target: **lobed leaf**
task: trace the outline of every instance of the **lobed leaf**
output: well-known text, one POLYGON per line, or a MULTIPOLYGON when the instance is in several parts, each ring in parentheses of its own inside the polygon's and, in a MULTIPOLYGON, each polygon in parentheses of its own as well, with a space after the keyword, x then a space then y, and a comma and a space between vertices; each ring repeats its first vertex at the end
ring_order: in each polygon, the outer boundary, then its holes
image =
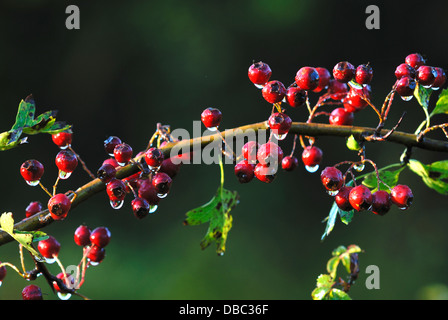
POLYGON ((443 90, 442 91, 439 96, 434 109, 431 113, 430 116, 432 116, 436 114, 444 114, 442 113, 448 114, 448 88, 443 90))
MULTIPOLYGON (((389 191, 389 187, 392 188, 397 185, 401 171, 406 167, 402 167, 396 170, 379 170, 380 186, 380 190, 389 191)), ((366 186, 372 189, 372 193, 377 191, 378 182, 376 172, 372 172, 365 177, 362 183, 366 186)))
POLYGON ((448 160, 440 161, 427 165, 424 164, 419 161, 414 159, 410 159, 408 165, 411 171, 412 171, 421 177, 424 183, 430 188, 434 190, 443 195, 448 195, 448 160))

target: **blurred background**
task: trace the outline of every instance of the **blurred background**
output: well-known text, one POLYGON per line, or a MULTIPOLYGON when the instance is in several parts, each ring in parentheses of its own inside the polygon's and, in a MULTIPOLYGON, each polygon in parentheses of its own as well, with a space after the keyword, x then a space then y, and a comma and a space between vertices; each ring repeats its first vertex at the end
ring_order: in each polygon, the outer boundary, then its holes
MULTIPOLYGON (((322 66, 331 70, 338 61, 347 60, 355 65, 370 62, 374 69, 372 101, 380 106, 394 82, 394 70, 410 52, 421 52, 431 65, 447 68, 445 37, 448 27, 446 2, 429 0, 415 6, 403 1, 299 1, 295 0, 205 1, 76 1, 68 3, 45 0, 5 1, 0 3, 0 132, 8 131, 14 122, 19 102, 30 94, 34 95, 38 114, 50 110, 59 110, 57 118, 74 125, 73 147, 94 172, 106 157, 102 143, 109 135, 117 135, 136 150, 144 149, 158 122, 190 131, 205 107, 217 107, 223 112, 222 129, 266 120, 272 108, 247 78, 247 70, 253 61, 265 61, 273 71, 272 78, 290 84, 301 66, 322 66), (65 26, 67 4, 77 4, 80 10, 80 30, 68 30, 65 26), (365 8, 374 3, 380 8, 380 30, 367 30, 365 8)), ((73 241, 73 232, 82 222, 92 228, 107 225, 113 237, 106 250, 106 258, 100 265, 87 270, 86 281, 80 292, 91 299, 256 299, 309 300, 318 275, 326 272, 325 267, 333 249, 340 245, 358 244, 364 251, 360 254, 361 274, 349 294, 354 299, 435 299, 447 297, 448 273, 447 198, 426 187, 419 177, 407 170, 402 172, 399 182, 411 185, 415 198, 412 208, 404 212, 394 208, 383 218, 366 212, 356 215, 348 226, 337 221, 335 229, 324 241, 320 241, 332 200, 321 187, 318 173, 310 174, 301 165, 294 172, 280 172, 274 183, 266 184, 256 180, 241 186, 233 175, 233 165, 226 165, 225 188, 239 192, 241 203, 232 211, 233 222, 224 256, 217 256, 213 246, 201 251, 199 244, 209 225, 182 226, 186 212, 209 201, 219 185, 219 167, 215 165, 184 165, 174 181, 171 193, 161 202, 156 214, 139 221, 132 214, 129 197, 121 210, 113 210, 105 193, 98 194, 74 209, 66 220, 52 224, 42 230, 56 237, 63 247, 59 256, 64 265, 78 264, 82 252, 73 241), (380 289, 366 289, 366 266, 374 264, 380 269, 380 289)), ((22 161, 35 157, 46 167, 42 183, 51 189, 58 173, 53 159, 58 150, 48 135, 29 136, 29 143, 0 154, 0 165, 2 169, 1 211, 12 211, 17 220, 25 217, 25 207, 32 201, 47 202, 48 196, 39 188, 28 187, 18 173, 22 161)), ((386 127, 391 128, 406 109, 407 114, 399 130, 413 132, 425 115, 414 98, 409 103, 396 98, 386 127)), ((356 155, 346 149, 344 138, 321 137, 316 142, 324 151, 323 166, 356 159, 356 155)), ((404 148, 393 144, 368 144, 367 155, 381 167, 398 161, 404 148)), ((10 268, 0 290, 0 299, 21 299, 21 289, 28 284, 10 268)), ((61 191, 74 189, 90 180, 79 167, 71 178, 58 184, 61 191)), ((0 259, 20 266, 17 244, 11 243, 0 247, 0 259)), ((378 118, 370 108, 356 115, 355 125, 376 126, 378 118)), ((447 159, 446 154, 414 150, 413 157, 425 163, 447 159)), ((307 110, 288 108, 292 121, 306 121, 307 110)), ((46 299, 58 299, 40 277, 35 283, 41 286, 46 299)), ((288 154, 291 149, 292 141, 290 136, 280 144, 288 154)), ((56 274, 59 268, 54 264, 48 267, 56 274)), ((436 133, 432 137, 444 139, 436 133)))

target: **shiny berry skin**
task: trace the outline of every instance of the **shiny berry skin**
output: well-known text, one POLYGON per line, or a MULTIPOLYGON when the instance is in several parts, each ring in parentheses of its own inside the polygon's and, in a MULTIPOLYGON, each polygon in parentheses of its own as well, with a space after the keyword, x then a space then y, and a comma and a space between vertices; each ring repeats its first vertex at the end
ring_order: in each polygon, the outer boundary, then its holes
POLYGON ((102 262, 104 260, 106 253, 106 252, 104 247, 92 246, 89 250, 87 257, 91 262, 98 263, 102 262))
POLYGON ((358 84, 365 85, 370 83, 373 77, 373 68, 368 64, 361 64, 356 68, 355 75, 355 80, 358 84))
POLYGON ((320 178, 322 183, 326 190, 331 191, 336 191, 340 189, 343 185, 344 183, 343 176, 340 170, 334 167, 327 167, 322 170, 320 178))
POLYGON ((264 86, 262 90, 262 95, 265 100, 270 103, 274 104, 282 101, 286 94, 286 89, 283 83, 277 80, 273 80, 268 82, 264 85, 264 86))
POLYGON ((116 167, 109 163, 104 163, 97 171, 97 176, 101 181, 105 183, 109 183, 112 179, 116 177, 116 167))
POLYGON ((425 87, 429 87, 432 86, 437 76, 437 72, 433 67, 424 65, 420 66, 417 70, 416 77, 416 81, 420 84, 425 87))
POLYGON ((160 149, 153 147, 148 149, 145 153, 144 158, 145 156, 145 161, 147 165, 153 168, 157 168, 161 166, 163 161, 164 161, 164 155, 161 149, 160 149))
POLYGON ((244 144, 242 148, 242 153, 243 157, 251 163, 255 163, 257 159, 257 152, 261 145, 257 142, 252 140, 244 144))
MULTIPOLYGON (((63 272, 60 272, 56 277, 62 281, 65 286, 69 289, 73 287, 75 283, 75 279, 74 278, 71 274, 67 273, 66 272, 66 277, 63 272)), ((59 286, 56 281, 53 281, 53 285, 54 289, 58 292, 63 292, 63 291, 59 286)))
POLYGON ((172 181, 171 177, 165 173, 159 171, 159 172, 156 173, 152 179, 152 182, 151 182, 155 189, 158 195, 164 195, 169 193, 171 187, 172 181))
POLYGON ((354 188, 350 186, 344 186, 340 188, 338 192, 335 196, 335 200, 337 207, 343 211, 349 211, 353 209, 352 205, 350 204, 349 197, 350 191, 354 188))
POLYGON ((20 168, 20 172, 24 180, 28 182, 32 182, 39 181, 43 175, 44 173, 44 166, 38 161, 33 159, 25 161, 20 168))
POLYGON ((416 70, 412 67, 404 62, 396 67, 395 74, 397 80, 401 79, 402 77, 406 77, 415 78, 416 74, 416 70))
MULTIPOLYGON (((182 162, 176 163, 173 162, 173 158, 170 158, 163 160, 161 165, 159 169, 160 172, 163 172, 167 174, 172 178, 173 178, 179 173, 182 162)), ((178 161, 180 160, 175 160, 178 161)))
POLYGON ((412 191, 407 185, 396 185, 396 186, 392 188, 390 195, 392 203, 396 205, 398 207, 402 209, 406 209, 411 205, 414 198, 412 191))
POLYGON ((295 86, 293 87, 289 87, 286 92, 286 101, 291 107, 296 108, 301 106, 305 104, 306 100, 306 91, 301 89, 301 88, 295 86))
POLYGON ((284 113, 277 112, 272 114, 271 115, 268 120, 268 124, 271 130, 273 130, 276 134, 281 135, 287 134, 292 125, 292 121, 290 117, 284 113))
POLYGON ((247 183, 251 181, 254 177, 254 174, 255 164, 251 163, 247 160, 242 160, 236 164, 234 168, 234 173, 240 183, 247 183))
POLYGON ((52 236, 48 236, 50 237, 44 240, 40 240, 38 243, 38 250, 41 254, 44 257, 50 259, 58 256, 61 246, 59 242, 52 236))
POLYGON ((282 168, 286 171, 292 171, 297 167, 299 163, 297 158, 294 156, 285 156, 282 160, 282 164, 281 162, 282 168))
POLYGON ((356 71, 355 67, 349 62, 347 61, 343 61, 336 64, 333 69, 333 77, 338 81, 343 83, 347 83, 353 79, 355 75, 356 71))
POLYGON ((368 102, 364 99, 370 100, 370 91, 368 87, 369 86, 366 86, 361 89, 355 88, 351 88, 348 93, 345 100, 344 107, 348 112, 357 112, 363 109, 368 106, 368 102))
POLYGON ((128 163, 131 159, 133 154, 133 150, 131 146, 125 143, 122 143, 115 146, 113 154, 119 165, 124 165, 128 163))
POLYGON ((419 69, 418 68, 426 63, 426 61, 421 54, 417 53, 413 53, 406 56, 405 61, 405 63, 409 65, 415 69, 419 69))
POLYGON ((446 76, 445 72, 442 68, 438 67, 433 68, 435 69, 437 73, 437 76, 432 86, 433 91, 438 89, 444 85, 446 81, 446 76))
POLYGON ((116 160, 115 158, 107 158, 109 159, 105 159, 102 164, 104 165, 105 164, 109 164, 115 167, 116 168, 120 167, 120 166, 116 160))
POLYGON ((31 284, 31 285, 26 286, 22 291, 22 299, 25 300, 43 300, 42 292, 39 286, 31 284))
POLYGON ((52 218, 55 220, 63 220, 67 215, 71 207, 71 201, 68 196, 64 195, 66 194, 59 193, 50 198, 48 202, 48 208, 52 218))
POLYGON ((267 82, 268 82, 272 74, 272 71, 268 64, 265 63, 260 61, 253 64, 249 67, 248 74, 249 80, 254 84, 259 85, 263 85, 267 82))
POLYGON ((341 108, 337 108, 332 111, 329 117, 329 123, 333 125, 347 125, 349 126, 353 124, 354 120, 354 113, 352 112, 348 112, 345 108, 339 107, 341 108))
POLYGON ((273 164, 278 164, 282 161, 283 157, 283 151, 276 143, 272 142, 267 142, 267 143, 260 146, 257 153, 257 158, 259 162, 260 163, 264 165, 273 164))
POLYGON ((78 159, 77 157, 72 151, 68 150, 62 150, 57 153, 55 160, 55 163, 59 170, 64 172, 69 173, 73 172, 76 168, 78 164, 78 159))
POLYGON ((72 133, 68 132, 58 132, 60 133, 52 134, 52 140, 57 146, 61 148, 65 148, 70 146, 72 142, 72 133))
POLYGON ((108 196, 111 201, 121 201, 125 198, 126 194, 126 186, 122 180, 120 179, 114 178, 107 184, 106 189, 106 191, 108 196))
POLYGON ((131 203, 131 205, 134 215, 137 219, 142 219, 148 215, 150 210, 150 205, 144 198, 138 197, 134 199, 133 199, 131 203))
POLYGON ((321 67, 316 67, 315 69, 319 75, 319 77, 318 86, 314 89, 312 91, 317 93, 328 88, 331 78, 331 74, 328 70, 328 69, 321 67))
POLYGON ((90 234, 90 241, 92 245, 102 248, 106 247, 109 243, 111 238, 111 233, 107 227, 96 227, 90 234))
POLYGON ((359 185, 352 188, 349 194, 349 201, 351 205, 356 211, 360 211, 367 210, 371 207, 373 199, 373 198, 372 194, 369 188, 363 185, 359 185))
POLYGON ((331 79, 328 87, 328 91, 330 94, 332 99, 335 100, 339 100, 343 99, 346 95, 348 93, 349 89, 348 85, 345 83, 340 82, 334 79, 331 79))
POLYGON ((273 182, 275 180, 276 176, 277 168, 273 166, 268 165, 264 165, 261 163, 257 163, 254 170, 254 174, 256 178, 262 182, 269 183, 273 182))
POLYGON ((25 212, 26 216, 26 218, 28 218, 37 213, 41 212, 43 209, 43 205, 38 201, 33 201, 35 202, 30 202, 30 203, 26 208, 25 212))
POLYGON ((144 180, 140 182, 138 190, 138 197, 144 198, 151 206, 158 205, 158 202, 159 204, 161 198, 157 197, 157 192, 155 188, 149 179, 144 179, 144 180))
POLYGON ((90 240, 91 230, 85 225, 81 225, 75 230, 74 235, 74 242, 79 246, 85 247, 91 244, 90 240))
POLYGON ((317 88, 319 84, 319 74, 315 68, 311 67, 301 67, 296 74, 295 78, 295 82, 299 88, 303 89, 304 90, 313 90, 317 88))
MULTIPOLYGON (((0 284, 3 281, 7 274, 7 270, 5 266, 1 266, 0 269, 0 284)), ((0 263, 1 265, 1 260, 0 263)))
POLYGON ((322 151, 319 147, 315 146, 306 146, 302 152, 302 161, 305 166, 313 167, 320 164, 323 156, 323 152, 322 151))
POLYGON ((373 197, 372 202, 372 206, 370 210, 372 212, 375 214, 380 215, 384 215, 390 210, 392 203, 391 198, 389 193, 383 190, 378 190, 372 194, 373 197))
POLYGON ((201 116, 201 120, 205 127, 209 128, 210 129, 216 128, 220 125, 222 118, 222 114, 220 110, 215 108, 207 108, 202 112, 201 116))
POLYGON ((402 78, 396 82, 395 87, 396 92, 402 97, 412 97, 414 93, 414 91, 416 87, 416 83, 412 78, 408 77, 404 77, 402 78))
POLYGON ((122 141, 119 137, 115 136, 109 136, 104 142, 104 148, 106 152, 107 153, 112 156, 114 152, 114 148, 118 145, 122 143, 122 141))

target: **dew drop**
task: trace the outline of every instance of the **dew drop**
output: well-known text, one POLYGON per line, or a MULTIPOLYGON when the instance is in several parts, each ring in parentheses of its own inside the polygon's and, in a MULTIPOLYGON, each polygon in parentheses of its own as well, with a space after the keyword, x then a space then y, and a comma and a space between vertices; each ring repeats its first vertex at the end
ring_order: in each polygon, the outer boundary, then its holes
POLYGON ((410 96, 400 96, 402 100, 407 101, 411 100, 413 96, 412 95, 410 96))
POLYGON ((45 262, 49 264, 53 264, 56 260, 55 258, 45 258, 45 262))
POLYGON ((364 170, 365 166, 365 164, 364 163, 358 164, 357 164, 352 167, 358 172, 362 172, 364 170))
POLYGON ((264 86, 265 85, 259 84, 254 84, 256 88, 257 88, 261 90, 264 86))
POLYGON ((40 180, 35 180, 37 181, 26 181, 26 183, 30 186, 37 186, 39 184, 40 180))
POLYGON ((0 281, 0 288, 2 284, 2 281, 0 281))
POLYGON ((331 196, 336 196, 338 194, 339 190, 333 190, 335 191, 331 190, 327 190, 327 193, 331 196))
POLYGON ((284 103, 287 103, 286 96, 282 99, 283 104, 284 103))
POLYGON ((117 162, 119 166, 124 166, 127 164, 124 162, 117 162))
POLYGON ((431 87, 431 89, 435 91, 439 90, 439 87, 431 87))
POLYGON ((69 293, 64 293, 58 292, 57 294, 59 298, 59 299, 63 300, 67 300, 71 298, 71 294, 69 293))
POLYGON ((124 203, 124 200, 116 201, 117 200, 112 200, 111 199, 110 204, 113 209, 117 209, 117 210, 122 208, 124 203))
POLYGON ((280 134, 275 134, 274 132, 274 136, 277 140, 281 141, 279 140, 284 140, 286 138, 287 134, 287 133, 279 135, 280 134))
POLYGON ((423 88, 431 88, 432 85, 431 84, 429 85, 424 86, 426 85, 422 85, 423 88))
POLYGON ((308 172, 312 173, 316 172, 319 168, 319 165, 311 166, 307 166, 309 165, 305 166, 305 168, 308 172))
POLYGON ((114 157, 114 153, 109 153, 107 154, 111 157, 114 157))
POLYGON ((207 129, 210 131, 214 132, 218 130, 218 127, 208 127, 207 129))
POLYGON ((62 179, 68 179, 71 175, 73 173, 69 172, 65 172, 61 170, 59 170, 59 178, 62 179))
POLYGON ((169 193, 162 194, 160 193, 156 195, 160 198, 165 198, 168 194, 169 193))
POLYGON ((99 262, 89 261, 89 264, 92 266, 97 266, 101 263, 99 262))
POLYGON ((71 145, 66 145, 58 147, 62 150, 68 149, 67 148, 71 145))
POLYGON ((157 211, 156 210, 158 209, 158 206, 156 205, 151 205, 149 211, 149 213, 153 213, 157 211))
POLYGON ((404 207, 399 207, 399 209, 403 211, 408 209, 408 207, 406 206, 404 207))

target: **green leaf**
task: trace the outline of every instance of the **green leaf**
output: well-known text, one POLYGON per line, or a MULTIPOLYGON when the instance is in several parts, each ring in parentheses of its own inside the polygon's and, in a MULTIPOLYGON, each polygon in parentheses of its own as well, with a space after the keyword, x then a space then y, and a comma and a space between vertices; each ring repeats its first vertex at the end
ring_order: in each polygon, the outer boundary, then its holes
POLYGON ((13 214, 10 212, 4 212, 0 217, 0 226, 3 230, 9 234, 11 234, 13 233, 14 223, 13 214))
POLYGON ((337 202, 334 202, 330 210, 329 214, 323 221, 323 222, 327 221, 324 233, 323 234, 321 237, 321 241, 323 241, 325 237, 329 235, 333 229, 335 224, 337 215, 338 215, 339 209, 336 203, 337 202))
POLYGON ((408 165, 411 171, 412 171, 421 177, 424 183, 430 188, 434 190, 443 195, 448 195, 448 160, 440 161, 427 165, 423 164, 419 161, 414 159, 410 159, 408 165))
POLYGON ((232 217, 230 212, 238 203, 239 197, 236 191, 229 191, 220 186, 215 195, 207 204, 187 212, 186 215, 187 217, 184 222, 184 225, 199 225, 209 222, 209 227, 206 234, 200 244, 201 248, 204 249, 208 247, 212 242, 216 242, 217 249, 216 250, 219 255, 225 254, 225 246, 228 234, 232 226, 232 217))
MULTIPOLYGON (((380 190, 388 191, 390 186, 391 189, 398 183, 400 172, 406 167, 402 167, 396 170, 379 170, 380 184, 380 190)), ((376 172, 372 172, 365 177, 362 183, 366 186, 372 189, 372 193, 377 191, 377 184, 378 180, 377 179, 376 172)))
POLYGON ((436 114, 441 114, 443 113, 448 114, 448 88, 443 90, 442 90, 436 103, 436 105, 434 109, 431 113, 430 116, 432 116, 436 114))
POLYGON ((316 288, 312 291, 311 295, 313 300, 321 300, 325 299, 327 295, 330 291, 331 290, 334 283, 333 279, 330 275, 326 274, 323 274, 319 275, 316 281, 316 288))
POLYGON ((346 145, 349 150, 355 151, 359 151, 361 148, 360 144, 359 143, 352 134, 347 138, 346 145))
POLYGON ((331 258, 327 261, 327 271, 332 278, 334 279, 336 276, 337 272, 337 268, 339 264, 340 260, 339 255, 331 258))
POLYGON ((430 97, 433 91, 431 88, 425 88, 417 83, 416 87, 414 91, 414 95, 418 102, 423 108, 427 110, 428 109, 430 97))
POLYGON ((328 297, 328 299, 331 300, 352 300, 348 294, 342 290, 335 288, 334 288, 329 292, 328 297))

